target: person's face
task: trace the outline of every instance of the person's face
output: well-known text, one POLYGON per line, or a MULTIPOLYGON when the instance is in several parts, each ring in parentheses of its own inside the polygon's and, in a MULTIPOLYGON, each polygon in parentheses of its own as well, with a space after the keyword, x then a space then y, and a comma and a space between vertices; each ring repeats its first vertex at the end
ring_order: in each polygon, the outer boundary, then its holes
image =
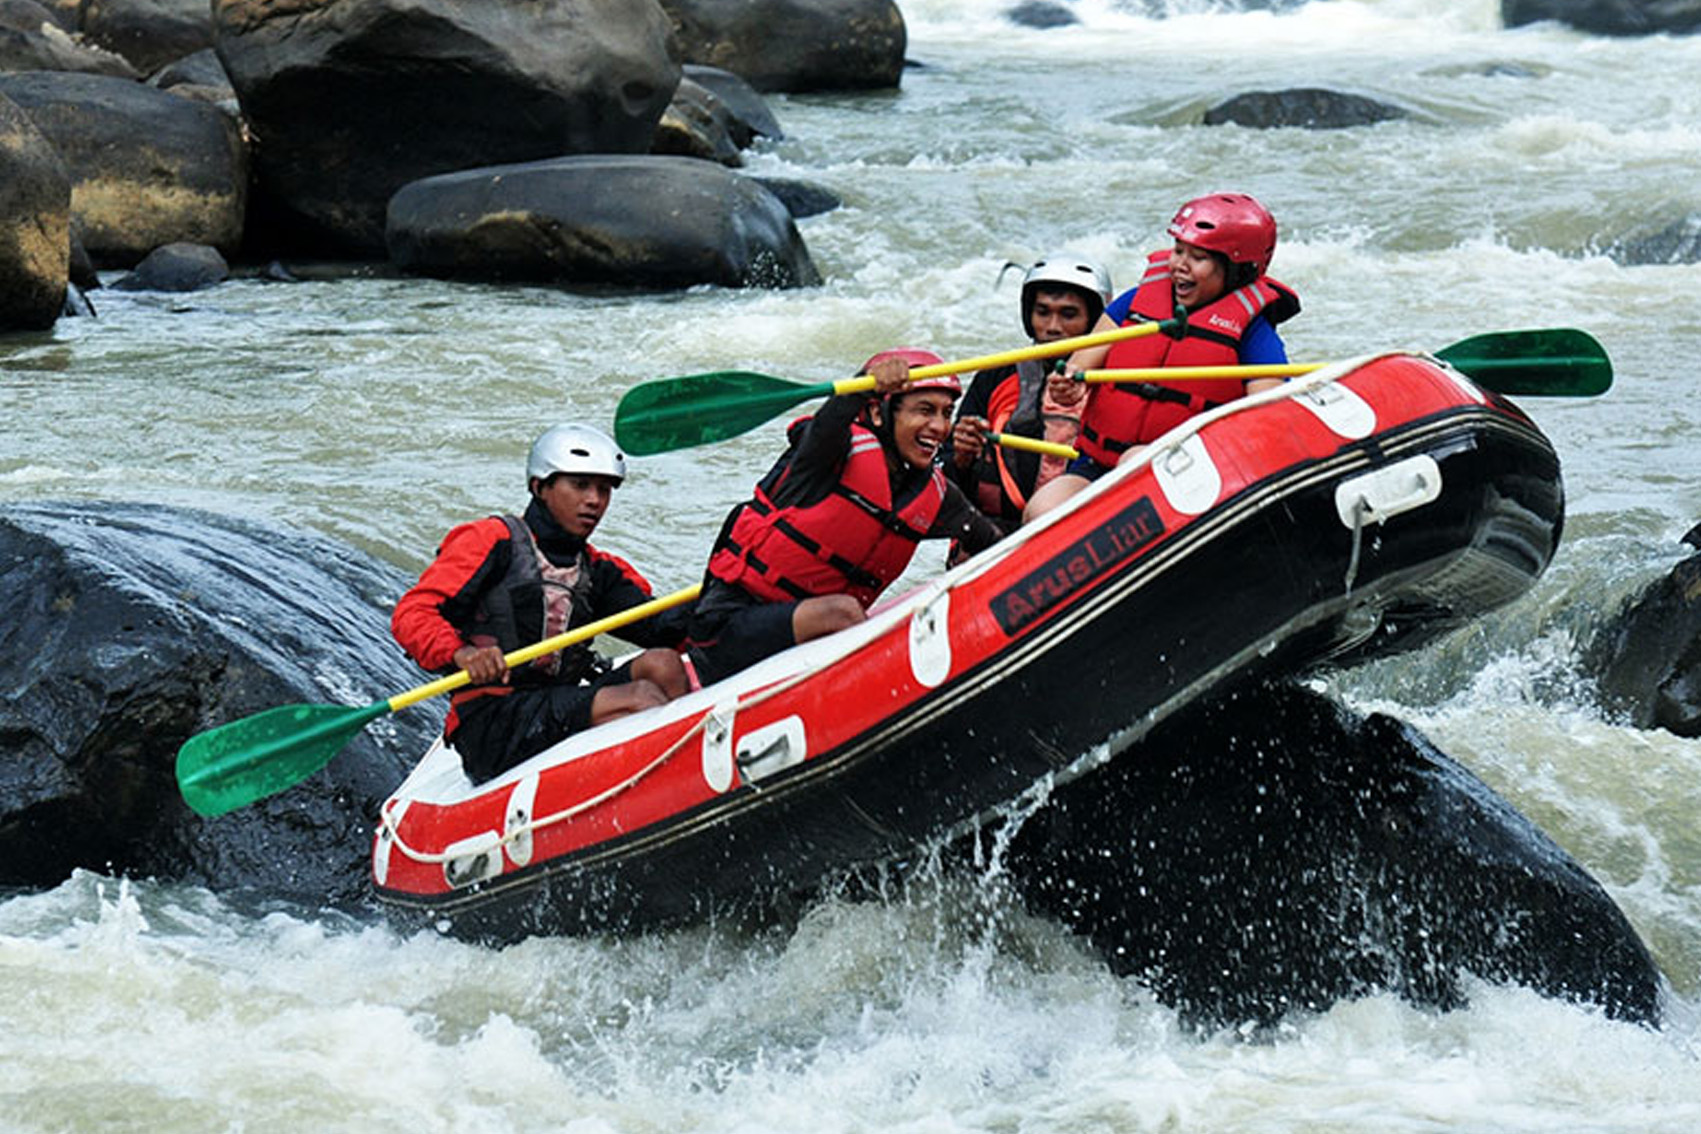
POLYGON ((1191 311, 1224 295, 1227 281, 1220 261, 1207 250, 1191 243, 1177 240, 1174 245, 1169 264, 1174 295, 1177 302, 1191 311))
POLYGON ((537 483, 536 493, 558 525, 569 533, 582 539, 588 539, 601 520, 611 501, 615 480, 602 474, 555 474, 545 482, 537 483))
POLYGON ((954 397, 942 390, 922 390, 900 396, 894 409, 893 436, 899 459, 915 468, 926 468, 931 466, 941 446, 951 432, 954 397))
POLYGON ((1089 330, 1089 308, 1081 295, 1072 289, 1047 290, 1041 289, 1035 291, 1030 316, 1030 329, 1032 337, 1036 342, 1051 342, 1084 334, 1089 330))

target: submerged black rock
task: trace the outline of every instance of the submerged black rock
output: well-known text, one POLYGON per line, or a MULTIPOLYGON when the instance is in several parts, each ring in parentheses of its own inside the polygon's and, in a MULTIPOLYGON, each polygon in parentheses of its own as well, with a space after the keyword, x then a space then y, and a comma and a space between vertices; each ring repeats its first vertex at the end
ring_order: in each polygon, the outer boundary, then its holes
POLYGON ((1234 124, 1254 128, 1300 127, 1310 129, 1340 129, 1411 117, 1409 110, 1365 96, 1321 88, 1295 88, 1275 91, 1250 91, 1233 97, 1207 110, 1203 120, 1205 125, 1234 124))
POLYGON ((14 504, 0 510, 0 684, 9 694, 0 705, 0 886, 47 887, 78 869, 191 882, 299 903, 346 905, 364 900, 372 817, 437 729, 441 714, 425 707, 375 721, 327 767, 296 788, 213 820, 195 815, 179 797, 174 771, 176 751, 190 735, 288 702, 367 704, 416 683, 418 673, 390 639, 384 612, 410 580, 331 541, 216 515, 137 504, 14 504))
POLYGON ((1339 1000, 1390 989, 1417 1003, 1447 1008, 1462 1005, 1465 974, 1527 986, 1552 996, 1600 1005, 1615 1018, 1657 1023, 1662 979, 1643 943, 1605 891, 1567 854, 1487 786, 1408 726, 1379 714, 1360 720, 1321 695, 1290 686, 1266 686, 1207 702, 1166 722, 1100 770, 1065 785, 1016 834, 1010 848, 1009 877, 1031 908, 1058 917, 1088 937, 1118 973, 1139 977, 1198 1027, 1275 1022, 1291 1010, 1323 1010, 1339 1000))
MULTIPOLYGON (((1681 561, 1627 602, 1622 610, 1593 638, 1585 652, 1584 666, 1595 675, 1606 707, 1622 714, 1636 728, 1663 728, 1681 737, 1701 737, 1701 556, 1700 552, 1681 561)), ((1683 538, 1688 545, 1701 548, 1700 524, 1683 538)))

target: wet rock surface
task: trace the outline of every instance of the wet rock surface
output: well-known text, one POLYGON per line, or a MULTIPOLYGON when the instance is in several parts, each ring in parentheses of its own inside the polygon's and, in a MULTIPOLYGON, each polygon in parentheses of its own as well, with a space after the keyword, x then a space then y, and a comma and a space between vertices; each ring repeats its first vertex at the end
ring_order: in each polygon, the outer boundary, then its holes
POLYGON ((1319 693, 1280 684, 1250 689, 1199 706, 1166 722, 1103 768, 1064 786, 1017 833, 1010 849, 1009 877, 1033 910, 1056 916, 1086 936, 1117 972, 1138 977, 1201 1028, 1273 1023, 1290 1011, 1322 1011, 1337 1001, 1389 989, 1419 1004, 1448 1008, 1464 1004, 1468 975, 1528 986, 1550 996, 1600 1005, 1613 1017, 1655 1023, 1664 981, 1639 937, 1599 883, 1530 821, 1409 726, 1379 714, 1359 719, 1319 693))
POLYGON ((352 740, 326 768, 292 789, 213 820, 192 813, 179 796, 174 773, 176 751, 189 736, 278 705, 300 703, 367 704, 418 683, 419 675, 388 636, 387 608, 410 581, 338 543, 219 515, 135 504, 41 504, 0 508, 0 680, 11 693, 0 707, 0 886, 54 886, 77 868, 174 880, 314 905, 364 902, 371 825, 378 803, 398 783, 440 726, 441 710, 426 706, 382 718, 352 740))

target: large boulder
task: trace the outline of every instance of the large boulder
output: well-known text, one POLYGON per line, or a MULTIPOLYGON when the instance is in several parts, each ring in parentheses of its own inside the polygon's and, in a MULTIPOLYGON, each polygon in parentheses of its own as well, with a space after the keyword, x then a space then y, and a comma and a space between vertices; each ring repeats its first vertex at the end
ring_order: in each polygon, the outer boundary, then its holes
POLYGON ((387 243, 391 260, 403 270, 446 277, 618 284, 655 288, 678 288, 707 283, 738 287, 809 287, 821 281, 786 206, 759 184, 719 165, 690 158, 655 156, 581 156, 440 175, 405 186, 390 202, 387 243))
POLYGON ((130 266, 155 247, 178 241, 213 245, 228 255, 241 244, 248 186, 247 152, 237 123, 210 104, 170 94, 141 83, 97 75, 46 72, 0 75, 0 92, 22 107, 62 156, 72 180, 72 206, 84 246, 97 264, 130 266))
POLYGON ((1605 35, 1634 36, 1664 33, 1686 34, 1701 30, 1701 0, 1501 0, 1501 14, 1505 26, 1512 27, 1543 21, 1557 21, 1582 31, 1605 35))
POLYGON ((1101 768, 1064 786, 1017 832, 1010 847, 1009 876, 1032 908, 1059 917, 1088 937, 1118 973, 1139 977, 1198 1027, 1275 1023, 1290 1011, 1323 1011, 1338 1000, 1390 989, 1420 1004, 1449 1008, 1464 1003, 1467 975, 1523 985, 1554 997, 1599 1005, 1612 1017, 1652 1023, 1659 1019, 1665 982, 1637 934, 1601 886, 1533 824, 1414 730, 1384 715, 1357 718, 1322 695, 1294 686, 1266 686, 1213 700, 1171 719, 1101 768))
MULTIPOLYGON (((1585 667, 1596 676, 1604 703, 1637 728, 1663 728, 1682 737, 1701 737, 1701 555, 1692 554, 1627 601, 1622 609, 1593 637, 1585 651, 1585 667)), ((1683 538, 1690 546, 1701 550, 1700 524, 1683 538)))
POLYGON ((893 0, 661 0, 673 27, 681 57, 688 63, 709 65, 735 73, 761 91, 799 91, 894 88, 900 84, 908 33, 901 13, 893 0))
POLYGON ((0 682, 8 692, 0 707, 0 886, 52 887, 77 868, 178 880, 317 904, 354 904, 365 896, 371 825, 377 807, 427 745, 442 716, 424 707, 380 719, 355 738, 327 767, 286 792, 212 820, 189 811, 175 786, 174 754, 191 735, 278 705, 304 702, 366 704, 416 683, 420 676, 388 635, 387 608, 411 580, 325 539, 210 514, 129 504, 34 504, 0 508, 0 682))
POLYGON ((80 29, 86 40, 124 57, 143 74, 148 74, 177 59, 212 46, 214 40, 210 0, 84 0, 81 6, 80 29))
POLYGON ((71 243, 70 230, 71 184, 61 158, 24 111, 0 93, 0 330, 39 330, 52 326, 64 305, 70 268, 71 243))
POLYGON ((217 50, 257 138, 256 171, 268 197, 278 203, 278 221, 354 252, 382 252, 387 201, 402 185, 437 173, 579 153, 645 153, 681 75, 667 50, 668 23, 654 0, 530 0, 525 4, 408 0, 214 0, 217 50))

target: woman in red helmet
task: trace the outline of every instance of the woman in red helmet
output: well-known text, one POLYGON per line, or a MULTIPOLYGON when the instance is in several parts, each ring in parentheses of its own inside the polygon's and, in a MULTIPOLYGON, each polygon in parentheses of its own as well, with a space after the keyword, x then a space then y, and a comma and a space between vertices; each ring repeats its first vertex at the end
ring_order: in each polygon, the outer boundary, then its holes
POLYGON ((952 427, 952 408, 962 389, 955 375, 909 381, 910 366, 937 365, 940 357, 924 350, 902 349, 876 354, 862 369, 877 381, 874 392, 834 396, 814 415, 791 425, 787 451, 756 486, 751 499, 731 510, 714 545, 689 629, 690 657, 704 685, 725 678, 783 649, 859 623, 874 600, 908 565, 921 539, 950 537, 977 551, 1001 538, 1004 530, 983 514, 936 468, 936 459, 952 427))
POLYGON ((1274 327, 1299 312, 1300 302, 1293 290, 1265 275, 1276 245, 1276 223, 1261 203, 1247 194, 1215 193, 1184 203, 1167 228, 1174 247, 1153 253, 1138 286, 1108 305, 1095 330, 1169 318, 1180 308, 1187 313, 1181 336, 1155 335, 1074 353, 1049 390, 1055 399, 1066 403, 1088 397, 1077 445, 1082 455, 1031 499, 1023 517, 1028 521, 1070 498, 1122 460, 1189 417, 1239 397, 1280 383, 1275 379, 1098 384, 1088 395, 1074 376, 1083 370, 1278 363, 1287 361, 1286 349, 1274 327))

